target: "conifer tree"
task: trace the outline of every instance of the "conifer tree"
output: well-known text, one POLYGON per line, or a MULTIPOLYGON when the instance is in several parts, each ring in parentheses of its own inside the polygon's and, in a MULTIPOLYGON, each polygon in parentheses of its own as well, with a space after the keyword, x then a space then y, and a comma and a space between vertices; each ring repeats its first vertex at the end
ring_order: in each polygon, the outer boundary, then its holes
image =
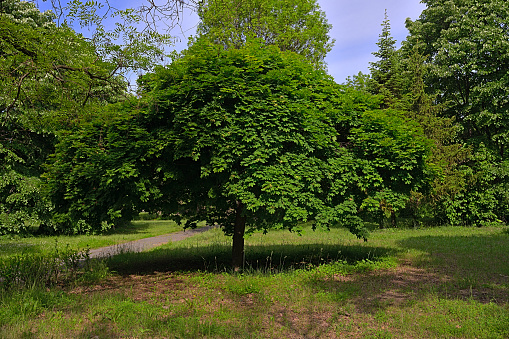
POLYGON ((397 99, 400 95, 401 80, 399 76, 400 72, 399 71, 400 64, 398 58, 398 52, 396 48, 396 42, 391 35, 390 29, 391 29, 386 9, 385 14, 385 18, 382 24, 382 30, 377 43, 379 50, 372 53, 375 56, 380 60, 370 63, 371 78, 372 78, 369 88, 372 93, 383 95, 384 99, 384 108, 392 107, 397 99))
POLYGON ((427 6, 418 20, 413 21, 407 20, 406 25, 410 33, 405 44, 405 49, 417 48, 421 55, 426 56, 425 62, 429 68, 425 75, 427 92, 434 94, 434 101, 444 104, 444 109, 440 112, 440 116, 453 117, 461 125, 460 136, 463 143, 471 146, 474 151, 468 167, 469 182, 465 185, 466 189, 449 201, 445 209, 455 223, 479 225, 486 221, 509 220, 509 123, 509 102, 507 94, 509 89, 509 79, 507 75, 509 64, 509 2, 502 0, 422 0, 427 6))
POLYGON ((424 78, 427 67, 424 62, 424 57, 419 54, 416 47, 405 60, 405 69, 404 76, 408 85, 400 103, 400 107, 405 109, 409 117, 418 122, 423 129, 424 134, 434 143, 429 159, 441 174, 435 178, 431 192, 427 196, 414 191, 408 205, 416 225, 418 215, 422 216, 425 206, 429 206, 435 220, 440 219, 444 222, 444 212, 439 206, 446 200, 454 199, 454 196, 465 189, 466 181, 463 165, 471 156, 471 149, 458 142, 460 127, 452 118, 441 117, 441 112, 445 109, 443 104, 435 104, 433 96, 427 93, 424 78))

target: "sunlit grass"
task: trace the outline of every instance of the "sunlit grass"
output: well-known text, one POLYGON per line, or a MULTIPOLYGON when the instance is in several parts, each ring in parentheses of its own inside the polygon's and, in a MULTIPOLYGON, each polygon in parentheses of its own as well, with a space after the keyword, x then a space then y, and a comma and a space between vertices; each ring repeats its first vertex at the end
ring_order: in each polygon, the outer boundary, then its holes
POLYGON ((266 235, 255 233, 246 238, 246 266, 242 274, 232 273, 228 268, 231 252, 231 239, 224 236, 220 229, 214 229, 179 242, 170 243, 145 253, 124 253, 106 262, 116 273, 99 282, 47 290, 33 290, 4 296, 0 303, 0 338, 39 337, 107 338, 113 337, 160 338, 168 337, 189 338, 284 338, 288 337, 331 338, 509 338, 509 234, 501 227, 468 228, 444 227, 421 229, 391 229, 374 231, 366 243, 342 229, 313 231, 305 225, 300 235, 286 231, 273 231, 266 235))
POLYGON ((117 230, 113 230, 103 235, 52 236, 26 237, 4 236, 0 237, 0 258, 23 253, 38 253, 42 254, 51 252, 57 246, 64 248, 68 246, 74 249, 96 248, 123 243, 135 240, 171 233, 183 230, 182 227, 171 221, 157 220, 151 221, 134 221, 129 225, 117 230))

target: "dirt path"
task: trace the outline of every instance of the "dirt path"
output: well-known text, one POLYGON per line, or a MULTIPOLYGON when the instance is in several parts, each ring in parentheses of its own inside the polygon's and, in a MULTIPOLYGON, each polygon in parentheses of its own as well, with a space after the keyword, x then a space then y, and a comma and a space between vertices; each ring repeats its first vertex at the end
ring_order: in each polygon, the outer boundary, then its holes
POLYGON ((111 256, 123 251, 136 252, 140 252, 171 242, 179 241, 197 234, 205 232, 212 228, 212 226, 205 226, 205 227, 194 229, 190 229, 183 231, 159 236, 142 239, 120 244, 89 250, 90 258, 101 258, 111 256))

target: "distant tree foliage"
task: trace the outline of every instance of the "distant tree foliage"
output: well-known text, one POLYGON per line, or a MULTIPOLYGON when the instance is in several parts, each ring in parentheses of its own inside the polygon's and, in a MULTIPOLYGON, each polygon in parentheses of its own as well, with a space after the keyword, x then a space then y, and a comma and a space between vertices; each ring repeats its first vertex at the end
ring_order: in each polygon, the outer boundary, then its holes
POLYGON ((410 34, 406 43, 408 48, 416 46, 420 54, 427 57, 426 61, 430 66, 426 81, 431 91, 436 94, 439 102, 447 104, 446 115, 454 118, 463 125, 463 139, 477 145, 482 142, 495 151, 500 158, 507 158, 509 154, 508 146, 509 142, 509 81, 507 74, 509 67, 509 2, 502 0, 455 0, 425 1, 427 7, 416 21, 406 21, 410 34))
POLYGON ((33 2, 14 0, 2 0, 0 5, 0 233, 24 233, 34 229, 49 229, 49 218, 52 212, 50 203, 44 196, 40 183, 41 165, 53 150, 54 143, 60 130, 78 125, 95 113, 98 106, 125 99, 127 92, 127 84, 120 75, 123 70, 150 66, 157 50, 153 45, 153 40, 136 35, 126 23, 135 19, 130 11, 116 12, 125 20, 110 33, 103 30, 101 25, 95 26, 98 40, 87 39, 73 31, 68 25, 74 20, 86 27, 99 20, 94 10, 76 0, 68 3, 69 15, 58 25, 56 16, 51 11, 41 12, 33 2), (122 46, 114 44, 110 40, 127 35, 139 38, 122 46))
POLYGON ((450 222, 456 224, 481 224, 485 222, 501 220, 509 221, 509 165, 508 161, 509 151, 509 80, 507 73, 509 66, 509 2, 501 0, 490 1, 458 0, 451 0, 424 1, 427 6, 417 21, 406 21, 410 34, 403 47, 407 52, 416 49, 420 55, 425 56, 427 71, 424 77, 427 89, 437 103, 442 105, 441 115, 453 119, 461 125, 459 136, 462 142, 473 147, 473 156, 467 163, 464 174, 466 188, 445 201, 443 207, 443 215, 447 215, 450 222))
POLYGON ((378 51, 372 53, 378 60, 374 62, 370 62, 370 66, 371 80, 367 83, 371 93, 383 95, 384 107, 394 107, 396 101, 400 98, 402 88, 401 65, 401 60, 396 45, 396 40, 394 40, 390 32, 390 22, 386 11, 384 20, 382 24, 382 30, 377 43, 378 51))
POLYGON ((189 227, 202 220, 220 225, 226 233, 233 236, 233 266, 241 268, 243 256, 243 236, 246 229, 296 228, 300 222, 313 221, 318 226, 344 225, 360 238, 368 236, 361 217, 383 205, 395 210, 404 206, 410 191, 423 189, 429 182, 431 173, 426 164, 429 145, 419 128, 396 111, 378 109, 380 102, 377 97, 340 86, 302 57, 292 52, 281 52, 276 46, 265 46, 264 42, 248 40, 240 49, 225 49, 220 46, 199 40, 168 67, 161 67, 139 80, 143 95, 141 101, 119 106, 119 116, 90 122, 63 138, 59 145, 46 175, 54 196, 55 207, 64 225, 80 222, 94 228, 103 223, 130 220, 132 211, 149 208, 163 212, 177 221, 185 220, 189 227))
POLYGON ((40 181, 41 165, 46 157, 52 150, 56 130, 65 124, 72 124, 80 111, 98 98, 110 97, 124 88, 122 82, 115 79, 109 79, 108 66, 98 60, 92 47, 71 30, 65 27, 58 28, 53 21, 54 17, 51 12, 41 13, 32 3, 15 0, 4 0, 0 4, 0 96, 0 233, 25 233, 30 228, 39 226, 47 221, 51 206, 41 193, 40 181))
MULTIPOLYGON (((444 112, 447 108, 447 104, 437 102, 435 94, 431 94, 426 91, 429 87, 425 84, 431 65, 427 64, 424 57, 418 52, 418 45, 409 50, 407 43, 403 49, 397 50, 395 46, 395 41, 390 34, 390 24, 386 14, 378 43, 379 51, 372 53, 379 59, 371 64, 371 73, 369 77, 359 75, 350 80, 350 86, 362 86, 373 94, 377 94, 383 97, 384 106, 400 109, 405 112, 406 116, 419 123, 427 137, 433 141, 432 151, 428 159, 429 163, 439 171, 439 175, 434 180, 432 189, 426 194, 419 192, 413 192, 404 213, 409 212, 416 226, 424 216, 438 223, 465 224, 476 223, 476 211, 484 209, 474 206, 478 202, 482 205, 487 205, 478 199, 474 199, 469 202, 470 210, 464 207, 464 212, 460 213, 450 206, 462 204, 460 199, 473 184, 472 171, 468 165, 471 161, 471 148, 461 141, 461 126, 456 122, 454 117, 444 116, 444 112)), ((482 218, 492 214, 482 212, 482 218)), ((391 219, 395 225, 395 217, 394 213, 391 219)))
POLYGON ((445 105, 435 103, 432 95, 426 92, 426 87, 424 80, 427 66, 424 62, 424 58, 414 49, 407 59, 403 59, 401 68, 405 70, 402 78, 406 85, 400 92, 403 96, 397 105, 407 111, 408 116, 419 123, 427 137, 433 141, 432 152, 428 160, 440 171, 433 183, 433 187, 427 195, 417 192, 413 193, 408 205, 412 212, 415 224, 417 224, 417 217, 427 214, 438 223, 461 224, 462 220, 453 215, 443 206, 456 199, 458 194, 465 191, 470 182, 467 178, 469 170, 467 164, 471 159, 471 148, 464 143, 459 138, 461 127, 454 119, 441 116, 445 105))
POLYGON ((226 47, 238 48, 245 44, 248 38, 261 38, 266 44, 278 46, 282 51, 293 51, 306 57, 317 65, 323 65, 326 54, 332 49, 334 41, 328 34, 332 26, 328 23, 324 12, 320 8, 316 0, 206 0, 201 2, 198 11, 201 20, 198 27, 198 34, 226 47))

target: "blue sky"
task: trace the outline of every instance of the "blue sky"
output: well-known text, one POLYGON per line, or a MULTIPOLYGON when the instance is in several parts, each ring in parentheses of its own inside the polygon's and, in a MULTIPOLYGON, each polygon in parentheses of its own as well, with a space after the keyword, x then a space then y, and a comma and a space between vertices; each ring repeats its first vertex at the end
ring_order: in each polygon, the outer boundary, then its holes
POLYGON ((398 48, 408 34, 405 24, 406 17, 414 20, 418 19, 425 6, 418 0, 318 0, 322 9, 326 13, 329 23, 333 25, 330 35, 336 39, 335 46, 326 59, 329 73, 340 83, 345 81, 346 77, 356 74, 360 71, 367 74, 370 61, 377 61, 371 53, 379 49, 376 45, 382 29, 381 25, 384 19, 385 8, 390 21, 392 37, 397 41, 398 48))
MULTIPOLYGON (((335 78, 336 82, 341 83, 349 76, 355 75, 360 71, 368 73, 369 62, 377 60, 371 53, 377 50, 376 44, 382 29, 381 25, 384 19, 384 15, 386 8, 391 25, 391 32, 399 47, 401 42, 405 39, 408 33, 405 27, 405 18, 417 19, 426 7, 418 0, 318 0, 319 5, 326 15, 329 22, 333 27, 329 35, 336 40, 334 47, 326 58, 329 73, 335 78)), ((171 33, 182 40, 174 46, 170 46, 168 50, 174 49, 181 50, 186 48, 188 37, 195 33, 198 18, 195 13, 189 12, 183 14, 181 27, 174 29, 171 33)), ((140 6, 145 0, 109 0, 112 4, 118 7, 130 6, 135 7, 140 6)), ((50 4, 36 0, 44 8, 50 4)), ((156 4, 167 0, 155 0, 156 4)))
MULTIPOLYGON (((384 15, 386 8, 391 25, 391 31, 393 38, 397 40, 398 47, 408 34, 405 24, 406 18, 417 19, 426 6, 418 0, 317 0, 321 8, 326 14, 328 21, 333 27, 329 35, 336 40, 334 48, 327 56, 328 72, 335 78, 336 82, 341 83, 349 76, 356 74, 360 71, 367 74, 370 61, 377 61, 371 53, 377 50, 376 44, 382 29, 381 25, 384 19, 384 15)), ((188 36, 194 34, 194 29, 198 20, 195 14, 187 13, 183 18, 182 33, 175 29, 174 34, 188 36)), ((187 38, 182 38, 183 42, 175 46, 178 50, 186 47, 187 38)))

